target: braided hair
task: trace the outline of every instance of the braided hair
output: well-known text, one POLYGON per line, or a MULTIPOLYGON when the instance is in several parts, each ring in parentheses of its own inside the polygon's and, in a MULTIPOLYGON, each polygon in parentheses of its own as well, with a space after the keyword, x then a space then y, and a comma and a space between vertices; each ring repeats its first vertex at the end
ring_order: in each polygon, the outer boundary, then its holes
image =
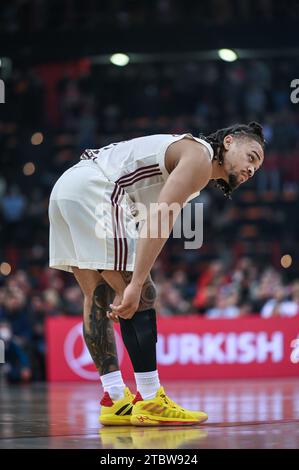
MULTIPOLYGON (((256 122, 251 122, 247 125, 243 124, 236 124, 232 126, 218 130, 215 132, 206 136, 200 135, 200 138, 204 139, 212 146, 214 153, 214 160, 218 160, 219 165, 222 165, 224 160, 224 152, 225 150, 223 140, 228 135, 233 135, 243 137, 241 136, 247 137, 256 141, 264 148, 265 142, 262 126, 256 122)), ((216 179, 215 186, 222 190, 225 196, 231 199, 231 195, 233 190, 229 184, 223 179, 216 179)))

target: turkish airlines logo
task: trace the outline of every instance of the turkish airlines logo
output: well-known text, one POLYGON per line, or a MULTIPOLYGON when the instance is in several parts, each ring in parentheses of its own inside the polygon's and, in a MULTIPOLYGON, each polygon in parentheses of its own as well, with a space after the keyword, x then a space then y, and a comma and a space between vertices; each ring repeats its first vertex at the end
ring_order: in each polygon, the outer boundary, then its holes
MULTIPOLYGON (((99 380, 99 374, 95 367, 83 337, 83 324, 81 321, 71 329, 66 337, 64 345, 64 353, 66 361, 72 371, 80 377, 89 380, 99 380)), ((118 333, 114 330, 119 363, 122 363, 124 351, 122 341, 118 333)))
POLYGON ((278 363, 283 360, 284 352, 283 346, 284 342, 283 333, 279 331, 270 333, 266 332, 218 333, 205 333, 200 335, 193 333, 169 334, 168 336, 158 335, 157 351, 158 361, 160 365, 172 365, 177 363, 182 365, 191 364, 236 364, 265 363, 269 361, 273 363, 278 363))

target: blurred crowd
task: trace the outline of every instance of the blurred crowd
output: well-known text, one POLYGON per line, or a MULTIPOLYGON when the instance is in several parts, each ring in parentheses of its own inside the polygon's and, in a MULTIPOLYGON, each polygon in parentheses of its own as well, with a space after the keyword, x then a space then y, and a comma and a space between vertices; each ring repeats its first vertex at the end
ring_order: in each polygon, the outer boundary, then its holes
POLYGON ((190 282, 187 270, 176 270, 170 279, 165 276, 162 269, 159 270, 158 281, 158 309, 161 315, 166 316, 183 314, 187 312, 193 312, 208 318, 238 318, 246 316, 259 315, 263 318, 278 317, 293 317, 299 314, 299 278, 289 283, 285 283, 280 273, 271 266, 264 266, 260 267, 249 258, 243 257, 233 266, 228 266, 222 261, 218 259, 212 261, 203 269, 194 283, 190 282))
POLYGON ((144 2, 133 0, 123 2, 119 0, 23 0, 2 0, 0 14, 0 29, 5 32, 14 33, 18 32, 59 31, 74 29, 80 30, 85 29, 91 30, 101 27, 127 28, 142 26, 150 24, 157 25, 170 25, 182 22, 201 24, 225 24, 237 21, 246 21, 257 18, 261 21, 270 21, 276 18, 285 19, 294 19, 299 17, 299 9, 297 0, 286 0, 282 2, 271 0, 232 0, 188 1, 188 6, 179 0, 148 0, 144 2))
POLYGON ((298 106, 290 102, 290 85, 298 70, 299 60, 270 59, 241 61, 231 64, 220 62, 197 62, 132 65, 122 68, 111 65, 95 65, 86 60, 65 64, 38 66, 31 69, 14 69, 6 82, 6 103, 0 107, 0 328, 0 337, 5 338, 12 367, 9 377, 11 381, 42 380, 45 375, 45 317, 56 315, 82 315, 82 295, 71 274, 48 269, 48 197, 53 185, 62 172, 78 161, 81 151, 86 148, 98 148, 108 143, 153 133, 207 133, 236 122, 247 122, 255 118, 263 124, 267 142, 265 163, 258 175, 235 194, 232 201, 226 200, 220 191, 210 184, 196 201, 204 204, 203 246, 196 250, 184 250, 182 240, 170 239, 153 269, 153 275, 158 287, 157 311, 164 316, 190 313, 210 318, 233 318, 249 315, 292 317, 298 314, 299 298, 299 201, 299 119, 298 106), (293 261, 289 269, 282 269, 280 261, 284 253, 291 253, 293 261))

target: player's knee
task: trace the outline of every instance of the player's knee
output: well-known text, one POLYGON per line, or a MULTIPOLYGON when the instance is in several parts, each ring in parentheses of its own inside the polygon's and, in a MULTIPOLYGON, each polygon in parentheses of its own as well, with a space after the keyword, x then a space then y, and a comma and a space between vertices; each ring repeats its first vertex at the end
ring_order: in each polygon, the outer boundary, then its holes
POLYGON ((132 275, 132 272, 127 273, 126 271, 104 270, 100 273, 102 277, 108 285, 114 290, 114 292, 121 296, 122 296, 123 293, 128 284, 130 283, 132 275))
POLYGON ((90 306, 94 305, 105 308, 113 299, 113 291, 110 287, 105 281, 101 281, 95 286, 90 286, 90 288, 86 289, 84 293, 84 302, 85 306, 90 305, 90 306))

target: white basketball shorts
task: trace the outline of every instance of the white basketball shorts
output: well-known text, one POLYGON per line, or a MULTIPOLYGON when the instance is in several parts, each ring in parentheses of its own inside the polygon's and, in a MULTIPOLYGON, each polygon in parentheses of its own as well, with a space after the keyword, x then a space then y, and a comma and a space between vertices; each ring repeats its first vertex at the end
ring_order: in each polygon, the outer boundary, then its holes
POLYGON ((83 269, 95 270, 99 269, 133 271, 134 269, 138 231, 133 213, 134 209, 134 204, 125 191, 106 178, 97 164, 91 160, 83 160, 67 170, 58 180, 51 193, 49 205, 50 235, 50 267, 71 272, 73 266, 83 269))

